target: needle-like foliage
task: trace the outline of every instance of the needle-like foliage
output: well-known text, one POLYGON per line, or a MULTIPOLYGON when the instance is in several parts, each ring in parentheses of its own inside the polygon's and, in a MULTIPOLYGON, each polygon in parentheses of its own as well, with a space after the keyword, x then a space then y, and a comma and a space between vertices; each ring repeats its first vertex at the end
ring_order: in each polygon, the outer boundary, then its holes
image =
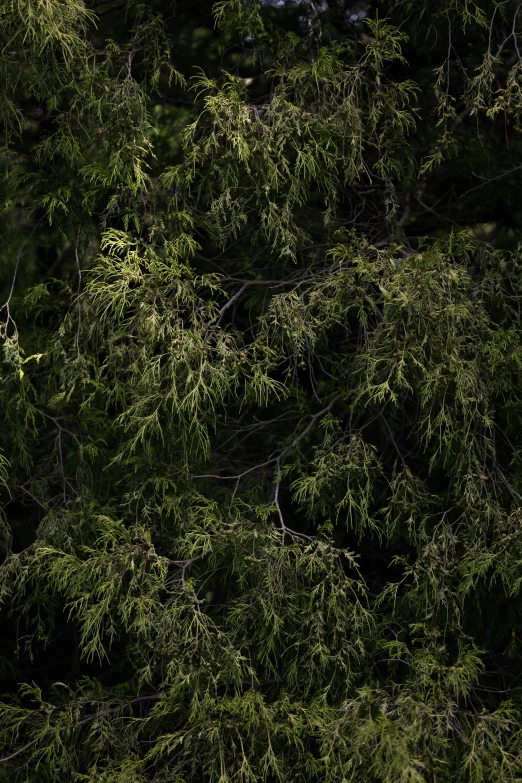
POLYGON ((519 783, 522 779, 522 277, 520 189, 522 113, 521 6, 514 0, 223 0, 219 2, 4 0, 0 5, 1 196, 0 577, 1 640, 0 783, 519 783))

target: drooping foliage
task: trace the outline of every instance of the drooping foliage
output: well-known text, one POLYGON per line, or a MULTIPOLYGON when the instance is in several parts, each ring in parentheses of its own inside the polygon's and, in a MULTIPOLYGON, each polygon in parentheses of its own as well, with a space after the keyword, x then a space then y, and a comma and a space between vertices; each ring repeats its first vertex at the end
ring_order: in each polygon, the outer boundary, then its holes
POLYGON ((0 459, 1 518, 0 782, 82 783, 512 783, 522 780, 522 392, 521 130, 522 105, 521 8, 515 0, 301 0, 146 1, 4 0, 0 5, 1 168, 0 337, 2 341, 0 459))

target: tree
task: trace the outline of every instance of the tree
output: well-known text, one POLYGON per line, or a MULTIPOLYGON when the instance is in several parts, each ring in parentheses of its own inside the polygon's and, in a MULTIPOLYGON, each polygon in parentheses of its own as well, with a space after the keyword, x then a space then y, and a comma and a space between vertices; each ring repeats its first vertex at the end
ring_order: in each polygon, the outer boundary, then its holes
POLYGON ((259 0, 108 2, 97 6, 77 0, 7 0, 0 6, 2 146, 2 489, 0 592, 4 629, 0 646, 4 696, 0 709, 0 781, 119 783, 284 783, 512 782, 522 780, 522 635, 521 310, 521 110, 520 5, 512 0, 400 0, 289 2, 259 0))

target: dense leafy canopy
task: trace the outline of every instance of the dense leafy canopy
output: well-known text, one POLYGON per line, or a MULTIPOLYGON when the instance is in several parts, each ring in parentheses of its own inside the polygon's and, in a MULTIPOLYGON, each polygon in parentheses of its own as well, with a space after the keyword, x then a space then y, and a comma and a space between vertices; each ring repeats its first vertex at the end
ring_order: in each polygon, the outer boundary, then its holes
POLYGON ((79 0, 3 0, 0 6, 1 209, 1 511, 0 780, 39 783, 431 783, 511 783, 522 780, 522 367, 521 142, 522 112, 521 6, 514 0, 222 0, 83 3, 79 0))

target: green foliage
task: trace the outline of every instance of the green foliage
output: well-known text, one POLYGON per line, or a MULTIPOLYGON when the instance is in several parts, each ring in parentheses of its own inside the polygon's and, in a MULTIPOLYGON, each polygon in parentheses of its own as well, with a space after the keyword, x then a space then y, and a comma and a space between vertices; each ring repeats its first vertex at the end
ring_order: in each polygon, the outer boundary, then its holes
POLYGON ((522 397, 521 165, 520 7, 510 0, 320 3, 235 0, 197 5, 151 1, 6 0, 0 8, 1 209, 3 217, 1 263, 0 606, 4 631, 0 643, 0 782, 90 783, 502 783, 522 781, 522 609, 522 397))

